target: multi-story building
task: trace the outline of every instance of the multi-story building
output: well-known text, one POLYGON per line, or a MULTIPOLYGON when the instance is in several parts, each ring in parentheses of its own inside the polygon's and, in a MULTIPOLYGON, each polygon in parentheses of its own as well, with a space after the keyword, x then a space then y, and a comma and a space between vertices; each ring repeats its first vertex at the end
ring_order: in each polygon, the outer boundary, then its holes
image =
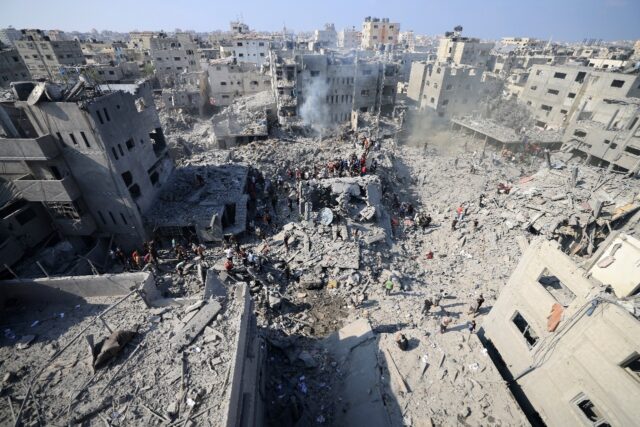
POLYGON ((22 36, 22 32, 10 26, 11 27, 0 29, 0 44, 4 44, 8 47, 13 47, 15 41, 19 40, 22 36))
POLYGON ((390 22, 389 18, 378 18, 366 17, 363 24, 361 45, 362 49, 377 50, 383 47, 388 48, 392 48, 398 44, 399 40, 400 23, 390 22))
POLYGON ((330 23, 324 25, 324 29, 314 31, 313 42, 323 47, 332 48, 337 47, 337 33, 334 24, 330 23))
POLYGON ((163 86, 171 86, 174 84, 176 75, 185 72, 200 71, 200 66, 199 59, 196 54, 196 46, 189 36, 185 37, 169 37, 165 34, 160 34, 150 39, 150 54, 155 70, 156 75, 163 86))
POLYGON ((587 67, 534 65, 531 69, 525 86, 520 99, 530 107, 537 126, 545 128, 561 128, 566 127, 575 114, 579 111, 587 100, 595 101, 605 99, 622 99, 630 97, 640 97, 640 77, 635 74, 627 74, 597 71, 587 67))
POLYGON ((483 69, 487 69, 490 62, 490 52, 494 45, 494 42, 482 42, 477 38, 470 38, 461 36, 462 27, 458 27, 460 31, 455 31, 446 33, 445 37, 441 38, 438 46, 437 57, 438 62, 460 65, 466 65, 483 69))
POLYGON ((492 359, 512 388, 516 397, 532 420, 542 421, 546 426, 616 426, 635 425, 640 417, 640 329, 638 293, 640 289, 640 239, 614 231, 588 261, 579 266, 558 248, 557 242, 540 239, 531 243, 485 319, 479 332, 492 359))
POLYGON ((13 49, 4 50, 0 49, 0 88, 8 88, 11 82, 15 81, 30 80, 30 75, 28 70, 17 50, 13 49))
POLYGON ((522 48, 529 48, 538 47, 544 44, 544 42, 533 38, 527 37, 504 37, 500 40, 500 44, 510 46, 514 46, 522 48))
POLYGON ((143 225, 142 215, 151 207, 157 194, 173 169, 173 165, 154 105, 151 85, 147 82, 137 85, 103 85, 88 87, 80 82, 70 90, 65 91, 50 84, 26 82, 13 87, 17 101, 0 103, 0 142, 1 176, 12 183, 25 201, 41 203, 52 218, 54 227, 64 236, 78 236, 88 238, 113 237, 113 241, 127 249, 138 246, 149 236, 143 225))
POLYGON ((345 28, 338 33, 337 44, 339 48, 346 49, 359 49, 362 43, 362 32, 357 30, 354 26, 350 29, 345 28))
POLYGON ((412 72, 409 82, 408 97, 415 101, 419 101, 420 110, 434 110, 440 116, 460 116, 469 114, 479 109, 478 102, 494 91, 497 82, 483 78, 483 72, 482 68, 463 65, 457 66, 441 63, 423 63, 417 62, 412 67, 412 72))
POLYGON ((244 35, 242 36, 236 36, 231 40, 221 43, 220 47, 221 57, 232 57, 238 62, 244 62, 253 63, 258 65, 262 65, 268 57, 270 46, 270 41, 268 38, 255 35, 244 35))
POLYGON ((291 54, 287 57, 284 51, 277 55, 272 52, 271 67, 272 85, 275 92, 278 111, 278 119, 281 124, 291 124, 299 122, 316 125, 329 126, 349 121, 353 112, 368 112, 390 115, 393 111, 395 102, 400 64, 393 62, 387 62, 376 59, 357 59, 352 56, 341 56, 334 53, 328 54, 291 54))
POLYGON ((84 65, 86 63, 79 41, 52 41, 40 30, 23 30, 23 36, 21 40, 15 42, 15 46, 27 67, 31 75, 35 79, 43 78, 53 80, 61 79, 60 68, 64 66, 75 65, 84 65))
POLYGON ((457 27, 455 31, 440 39, 436 61, 429 61, 413 62, 407 92, 407 97, 416 102, 421 110, 434 110, 438 115, 451 117, 469 114, 478 110, 480 100, 489 96, 497 91, 499 84, 496 80, 488 79, 484 73, 486 68, 492 43, 482 43, 476 38, 460 37, 461 27, 457 27))
POLYGON ((259 92, 271 90, 271 78, 262 67, 252 63, 239 63, 231 59, 221 59, 212 61, 208 65, 209 94, 212 104, 217 107, 222 107, 230 105, 236 98, 254 94, 259 92))

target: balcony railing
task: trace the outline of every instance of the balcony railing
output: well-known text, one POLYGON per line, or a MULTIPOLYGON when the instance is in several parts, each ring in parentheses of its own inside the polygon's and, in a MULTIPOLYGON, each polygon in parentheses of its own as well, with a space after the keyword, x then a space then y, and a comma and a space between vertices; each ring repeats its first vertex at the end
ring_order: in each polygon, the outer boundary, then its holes
POLYGON ((81 194, 79 189, 73 177, 68 176, 60 180, 34 180, 29 174, 24 177, 13 181, 14 186, 19 190, 23 198, 29 201, 38 202, 68 202, 76 200, 81 194))

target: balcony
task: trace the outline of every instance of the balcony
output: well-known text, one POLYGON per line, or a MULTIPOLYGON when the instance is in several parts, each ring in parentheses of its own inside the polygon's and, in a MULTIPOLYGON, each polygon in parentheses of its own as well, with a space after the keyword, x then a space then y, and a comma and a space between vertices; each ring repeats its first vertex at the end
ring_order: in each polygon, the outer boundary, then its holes
POLYGON ((79 189, 74 179, 69 175, 61 180, 33 180, 31 175, 27 175, 19 179, 13 181, 14 186, 19 190, 23 198, 28 201, 37 202, 68 202, 76 200, 81 194, 79 189))
POLYGON ((9 139, 0 138, 0 160, 48 160, 56 158, 60 153, 57 143, 54 137, 50 135, 46 135, 41 137, 30 139, 11 138, 9 139))

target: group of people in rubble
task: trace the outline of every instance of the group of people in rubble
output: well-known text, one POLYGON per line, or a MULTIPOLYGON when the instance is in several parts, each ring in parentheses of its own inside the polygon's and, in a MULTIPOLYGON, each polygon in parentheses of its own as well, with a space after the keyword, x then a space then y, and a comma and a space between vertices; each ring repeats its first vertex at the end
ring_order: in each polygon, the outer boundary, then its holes
POLYGON ((133 270, 142 270, 145 266, 150 265, 157 267, 159 258, 156 241, 152 240, 143 243, 143 250, 134 249, 128 257, 120 247, 111 248, 109 253, 112 262, 122 265, 123 269, 128 271, 133 270))

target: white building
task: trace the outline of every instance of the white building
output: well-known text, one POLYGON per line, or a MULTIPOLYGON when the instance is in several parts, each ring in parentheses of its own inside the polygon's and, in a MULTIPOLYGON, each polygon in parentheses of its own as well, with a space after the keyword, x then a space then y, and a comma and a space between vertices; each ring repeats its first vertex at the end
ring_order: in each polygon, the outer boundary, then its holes
POLYGON ((222 43, 220 47, 221 57, 231 57, 235 59, 239 62, 244 62, 253 63, 258 65, 262 65, 268 57, 268 54, 270 46, 270 40, 267 38, 254 35, 248 35, 246 36, 238 36, 229 41, 222 43))

